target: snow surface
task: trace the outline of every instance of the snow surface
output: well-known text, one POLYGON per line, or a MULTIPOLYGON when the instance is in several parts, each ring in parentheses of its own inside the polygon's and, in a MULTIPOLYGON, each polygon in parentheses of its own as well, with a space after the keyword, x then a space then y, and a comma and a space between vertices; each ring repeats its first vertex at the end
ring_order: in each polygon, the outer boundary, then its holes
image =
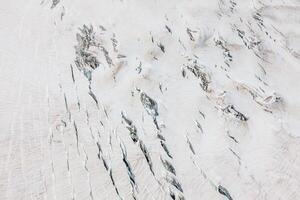
POLYGON ((70 0, 46 0, 40 1, 0 0, 0 200, 35 199, 54 199, 97 200, 132 199, 145 200, 150 199, 223 200, 295 200, 300 199, 300 137, 300 25, 300 2, 296 0, 70 0))

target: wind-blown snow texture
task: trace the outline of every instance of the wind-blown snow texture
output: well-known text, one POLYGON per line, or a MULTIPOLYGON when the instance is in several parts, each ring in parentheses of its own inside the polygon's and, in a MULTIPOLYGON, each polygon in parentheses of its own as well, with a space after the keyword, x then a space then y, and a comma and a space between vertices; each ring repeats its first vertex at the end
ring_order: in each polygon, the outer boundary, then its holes
POLYGON ((0 87, 0 200, 26 199, 123 200, 135 199, 140 200, 154 199, 219 200, 300 200, 300 137, 300 25, 300 2, 296 0, 78 0, 50 0, 36 1, 0 0, 0 87))

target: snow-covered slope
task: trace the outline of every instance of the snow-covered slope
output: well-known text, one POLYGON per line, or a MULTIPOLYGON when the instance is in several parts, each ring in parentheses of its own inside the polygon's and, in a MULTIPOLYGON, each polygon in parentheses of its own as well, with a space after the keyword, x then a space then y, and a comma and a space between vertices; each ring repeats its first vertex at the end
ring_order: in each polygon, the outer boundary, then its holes
POLYGON ((120 0, 51 0, 36 1, 0 0, 0 200, 31 199, 54 199, 99 200, 130 199, 145 200, 150 199, 227 200, 293 200, 300 199, 300 159, 298 155, 300 151, 300 83, 300 3, 296 0, 120 0))

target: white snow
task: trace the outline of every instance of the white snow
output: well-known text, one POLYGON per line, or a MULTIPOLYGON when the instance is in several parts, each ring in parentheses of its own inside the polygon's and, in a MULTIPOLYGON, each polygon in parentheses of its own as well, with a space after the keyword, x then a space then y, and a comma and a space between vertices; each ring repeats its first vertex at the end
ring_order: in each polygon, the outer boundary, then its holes
POLYGON ((300 2, 295 0, 140 0, 50 0, 36 1, 0 0, 0 200, 31 199, 74 199, 78 200, 131 199, 145 200, 150 199, 189 199, 291 200, 300 199, 300 160, 297 155, 300 150, 300 83, 300 25, 300 2), (91 31, 86 36, 84 31, 91 31))

